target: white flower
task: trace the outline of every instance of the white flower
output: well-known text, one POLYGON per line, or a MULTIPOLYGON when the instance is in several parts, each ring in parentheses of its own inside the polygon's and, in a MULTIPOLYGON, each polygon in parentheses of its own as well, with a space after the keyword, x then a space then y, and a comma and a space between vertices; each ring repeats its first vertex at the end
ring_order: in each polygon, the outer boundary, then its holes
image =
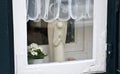
POLYGON ((37 50, 38 49, 42 50, 40 51, 43 52, 43 48, 39 46, 38 46, 37 50))
POLYGON ((35 43, 30 44, 27 48, 28 48, 28 52, 32 53, 30 54, 34 56, 35 54, 37 57, 38 53, 36 50, 40 50, 43 54, 44 52, 43 48, 39 45, 35 43))
POLYGON ((32 48, 32 51, 37 50, 36 48, 32 48))
POLYGON ((28 52, 30 52, 34 50, 37 50, 39 48, 37 44, 36 43, 32 43, 32 45, 31 43, 29 47, 28 45, 28 52))
POLYGON ((36 43, 32 43, 30 46, 30 48, 34 49, 38 48, 38 45, 36 43))
POLYGON ((31 51, 31 53, 33 56, 37 56, 39 54, 37 52, 31 51))

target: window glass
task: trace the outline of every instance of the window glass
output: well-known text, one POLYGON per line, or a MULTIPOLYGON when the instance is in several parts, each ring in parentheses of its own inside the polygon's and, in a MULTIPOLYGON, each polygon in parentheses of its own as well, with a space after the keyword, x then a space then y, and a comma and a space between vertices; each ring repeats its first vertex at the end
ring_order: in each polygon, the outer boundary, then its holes
MULTIPOLYGON (((72 19, 72 18, 67 21, 61 21, 58 19, 55 20, 51 22, 45 22, 45 21, 41 19, 40 21, 35 21, 29 20, 27 23, 27 45, 28 63, 31 64, 39 64, 44 63, 59 62, 70 61, 85 60, 92 59, 93 47, 93 15, 88 13, 90 10, 90 13, 93 13, 93 9, 93 5, 91 5, 92 8, 87 11, 87 12, 83 12, 87 15, 84 18, 76 20, 72 19)), ((88 9, 87 6, 86 8, 88 9)))

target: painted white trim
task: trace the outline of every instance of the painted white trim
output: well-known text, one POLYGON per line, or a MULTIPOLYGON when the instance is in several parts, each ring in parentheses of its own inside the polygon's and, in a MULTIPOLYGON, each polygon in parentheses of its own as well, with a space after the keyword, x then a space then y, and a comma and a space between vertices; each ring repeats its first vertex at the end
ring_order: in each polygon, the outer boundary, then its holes
POLYGON ((26 0, 13 0, 13 8, 14 32, 14 40, 15 62, 15 74, 80 74, 84 73, 101 72, 105 72, 106 68, 106 61, 105 63, 106 55, 106 33, 107 27, 106 29, 107 19, 107 0, 94 0, 94 28, 93 45, 93 59, 89 60, 85 60, 69 62, 59 63, 42 64, 34 65, 28 65, 27 62, 27 35, 26 18, 26 0))

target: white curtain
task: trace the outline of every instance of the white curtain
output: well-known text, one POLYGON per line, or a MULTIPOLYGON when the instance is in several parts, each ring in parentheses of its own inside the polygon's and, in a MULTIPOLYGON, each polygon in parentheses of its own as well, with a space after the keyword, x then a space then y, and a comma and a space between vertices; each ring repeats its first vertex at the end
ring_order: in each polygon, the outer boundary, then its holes
POLYGON ((42 19, 47 22, 51 22, 57 19, 58 20, 62 21, 66 21, 70 19, 71 18, 77 20, 84 19, 82 18, 86 19, 94 17, 93 16, 93 0, 27 0, 27 20, 32 20, 36 22, 40 21, 42 19))

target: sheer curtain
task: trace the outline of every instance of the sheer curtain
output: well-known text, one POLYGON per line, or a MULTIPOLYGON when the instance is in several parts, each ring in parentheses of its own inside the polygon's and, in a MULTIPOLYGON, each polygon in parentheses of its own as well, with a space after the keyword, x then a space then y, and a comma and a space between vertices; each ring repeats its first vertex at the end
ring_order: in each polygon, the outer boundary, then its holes
POLYGON ((40 21, 42 19, 47 22, 51 22, 57 19, 58 20, 62 21, 66 21, 70 19, 71 18, 77 20, 84 19, 82 18, 86 19, 94 17, 93 16, 93 0, 27 0, 26 8, 27 10, 27 21, 30 20, 32 20, 36 22, 40 21))

